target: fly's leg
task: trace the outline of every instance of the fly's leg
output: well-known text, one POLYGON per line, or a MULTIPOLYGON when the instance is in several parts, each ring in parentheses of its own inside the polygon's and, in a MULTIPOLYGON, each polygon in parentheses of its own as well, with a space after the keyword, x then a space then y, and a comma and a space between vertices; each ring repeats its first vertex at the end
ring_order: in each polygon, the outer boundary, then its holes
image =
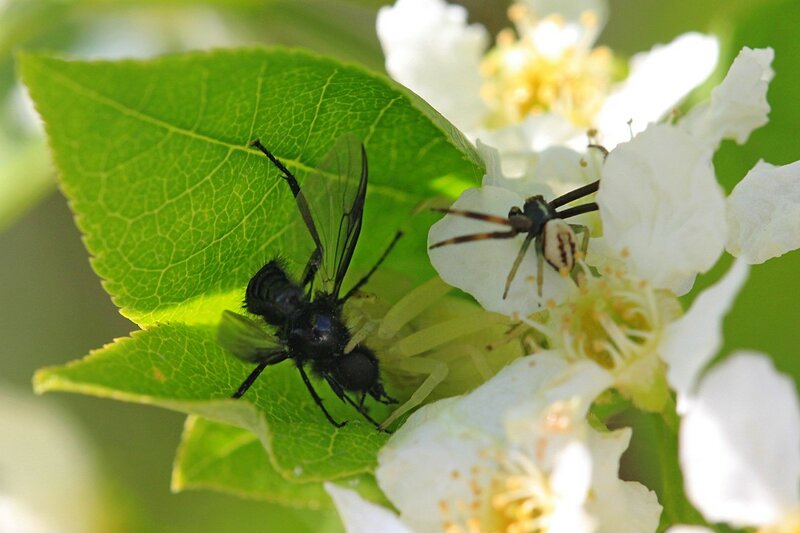
POLYGON ((301 363, 298 362, 296 365, 309 392, 312 396, 315 402, 322 411, 330 423, 337 428, 344 427, 347 423, 346 421, 342 422, 336 422, 324 406, 322 400, 317 393, 310 381, 301 363))
POLYGON ((351 405, 355 409, 367 420, 378 429, 382 431, 385 431, 377 421, 370 417, 363 405, 363 399, 359 402, 354 401, 344 390, 336 380, 328 373, 322 375, 335 394, 343 401, 351 405))
POLYGON ((375 264, 366 275, 359 280, 346 294, 345 296, 339 299, 339 303, 343 303, 365 284, 389 254, 397 242, 403 235, 403 231, 398 231, 389 245, 375 264))
POLYGON ((263 371, 269 364, 265 362, 258 365, 245 380, 231 397, 231 398, 236 399, 242 397, 253 384, 263 371))

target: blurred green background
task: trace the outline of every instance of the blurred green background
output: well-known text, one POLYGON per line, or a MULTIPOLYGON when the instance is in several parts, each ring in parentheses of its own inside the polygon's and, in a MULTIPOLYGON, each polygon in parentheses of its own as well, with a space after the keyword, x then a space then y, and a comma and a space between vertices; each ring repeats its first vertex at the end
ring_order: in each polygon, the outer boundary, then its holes
MULTIPOLYGON (((36 368, 76 359, 116 337, 127 335, 135 327, 118 314, 93 272, 63 196, 55 190, 54 175, 40 134, 27 111, 14 72, 13 51, 45 48, 90 57, 142 56, 180 50, 259 43, 300 46, 383 71, 383 59, 375 32, 375 15, 382 2, 367 0, 222 0, 205 2, 0 0, 0 285, 0 398, 4 398, 0 413, 0 499, 15 478, 3 475, 3 468, 13 463, 23 472, 31 472, 25 491, 57 490, 58 465, 50 472, 33 469, 43 453, 71 457, 54 436, 52 448, 22 447, 22 456, 9 457, 9 438, 43 438, 36 412, 43 409, 42 424, 54 428, 53 415, 64 423, 53 431, 73 437, 73 452, 87 462, 83 481, 96 492, 95 509, 102 509, 95 527, 103 531, 223 531, 320 530, 323 523, 335 528, 335 517, 308 511, 289 510, 209 492, 169 493, 171 462, 182 429, 183 415, 142 406, 68 395, 34 397, 29 382, 36 368)), ((610 0, 610 19, 599 41, 625 57, 690 30, 710 31, 723 39, 718 80, 741 45, 775 47, 775 79, 770 86, 771 122, 742 147, 727 143, 715 158, 720 179, 729 190, 759 158, 778 165, 800 159, 800 106, 796 106, 800 84, 800 45, 795 36, 800 19, 800 1, 642 0, 635 2, 610 0)), ((777 366, 800 382, 800 361, 795 338, 800 325, 800 254, 794 253, 756 267, 725 324, 725 354, 737 348, 753 348, 772 354, 777 366)), ((505 11, 508 2, 465 1, 472 21, 485 24, 493 34, 508 24, 505 11)), ((728 267, 725 260, 716 270, 702 277, 689 299, 728 267)), ((695 96, 707 95, 708 85, 695 96)))

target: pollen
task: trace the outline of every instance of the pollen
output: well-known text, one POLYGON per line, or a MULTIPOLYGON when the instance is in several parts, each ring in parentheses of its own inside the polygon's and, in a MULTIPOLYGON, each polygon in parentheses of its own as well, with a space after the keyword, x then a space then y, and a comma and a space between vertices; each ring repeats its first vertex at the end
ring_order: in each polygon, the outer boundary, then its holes
POLYGON ((679 306, 675 298, 653 289, 647 282, 615 273, 600 278, 589 274, 581 280, 580 289, 570 300, 552 312, 553 329, 558 331, 552 341, 564 349, 571 359, 591 359, 608 370, 621 370, 656 350, 666 324, 677 317, 679 306))
MULTIPOLYGON (((529 116, 545 113, 561 114, 578 127, 590 127, 611 87, 613 55, 606 47, 592 47, 588 39, 567 38, 572 33, 562 18, 553 16, 538 19, 524 3, 515 3, 509 10, 509 17, 516 27, 516 32, 507 28, 498 34, 495 47, 484 57, 481 68, 485 81, 481 94, 492 110, 488 126, 499 127, 520 122, 529 116)), ((597 14, 587 11, 582 14, 579 20, 583 35, 593 35, 599 22, 597 14)))

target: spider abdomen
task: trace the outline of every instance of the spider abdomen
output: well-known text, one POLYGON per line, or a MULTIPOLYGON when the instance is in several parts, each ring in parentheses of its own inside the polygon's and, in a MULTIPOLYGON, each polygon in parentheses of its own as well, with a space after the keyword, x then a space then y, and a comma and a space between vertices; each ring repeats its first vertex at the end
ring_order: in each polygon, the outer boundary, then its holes
POLYGON ((547 262, 563 275, 567 275, 574 268, 577 246, 575 233, 568 223, 560 219, 550 219, 544 226, 542 236, 542 248, 544 257, 547 262))

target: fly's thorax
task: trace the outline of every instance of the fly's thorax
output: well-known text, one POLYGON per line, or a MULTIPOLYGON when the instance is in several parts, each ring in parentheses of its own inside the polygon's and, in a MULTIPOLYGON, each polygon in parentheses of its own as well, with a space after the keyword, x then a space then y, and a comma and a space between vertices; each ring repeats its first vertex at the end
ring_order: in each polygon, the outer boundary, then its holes
POLYGON ((277 259, 269 262, 265 265, 252 277, 247 286, 244 303, 245 307, 249 312, 263 317, 267 323, 275 325, 284 325, 294 319, 303 307, 308 306, 308 301, 303 289, 289 279, 281 262, 277 259))
POLYGON ((575 264, 575 258, 577 250, 577 240, 574 232, 568 223, 560 219, 551 219, 545 223, 542 234, 542 249, 545 260, 562 275, 566 275, 571 272, 575 264))
POLYGON ((292 323, 288 332, 288 340, 289 348, 293 358, 303 361, 308 360, 317 360, 324 361, 341 356, 350 338, 350 334, 341 317, 341 310, 337 307, 332 308, 315 301, 306 307, 296 321, 292 323))

